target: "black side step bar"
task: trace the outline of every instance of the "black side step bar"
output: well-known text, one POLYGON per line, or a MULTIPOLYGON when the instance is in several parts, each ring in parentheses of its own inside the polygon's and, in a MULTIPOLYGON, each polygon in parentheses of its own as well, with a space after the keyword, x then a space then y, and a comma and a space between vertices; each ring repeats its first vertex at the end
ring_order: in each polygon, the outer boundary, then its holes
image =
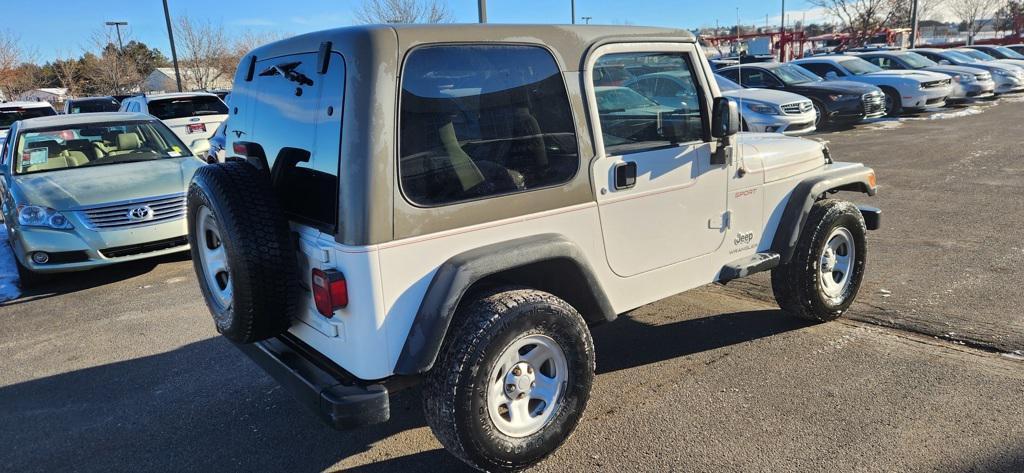
POLYGON ((745 257, 725 265, 721 270, 718 282, 724 284, 732 280, 749 276, 761 272, 773 269, 780 265, 781 257, 778 253, 758 253, 747 257, 745 257))

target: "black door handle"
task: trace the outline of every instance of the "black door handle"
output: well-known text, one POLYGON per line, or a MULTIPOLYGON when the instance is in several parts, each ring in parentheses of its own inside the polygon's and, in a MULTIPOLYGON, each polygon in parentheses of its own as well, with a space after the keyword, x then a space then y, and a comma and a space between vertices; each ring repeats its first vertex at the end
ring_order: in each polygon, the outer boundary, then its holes
POLYGON ((637 166, 635 162, 624 162, 616 165, 615 168, 615 188, 619 190, 624 189, 628 189, 634 187, 636 183, 637 173, 637 166))

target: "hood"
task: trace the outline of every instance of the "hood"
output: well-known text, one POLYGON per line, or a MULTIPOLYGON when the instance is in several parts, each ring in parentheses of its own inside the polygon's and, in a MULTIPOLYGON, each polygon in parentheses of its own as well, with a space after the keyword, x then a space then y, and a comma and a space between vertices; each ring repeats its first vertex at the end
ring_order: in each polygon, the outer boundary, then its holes
POLYGON ((749 89, 744 89, 724 91, 723 96, 739 100, 749 100, 763 102, 775 105, 782 105, 797 102, 807 101, 808 99, 800 95, 788 92, 769 89, 764 89, 753 88, 749 89))
POLYGON ((844 94, 866 94, 879 90, 872 85, 856 82, 844 80, 830 80, 832 81, 810 82, 789 87, 790 90, 799 94, 803 91, 811 93, 844 94))
POLYGON ((986 71, 970 67, 951 65, 940 65, 936 66, 930 66, 925 69, 929 71, 944 74, 964 74, 977 75, 986 71))
POLYGON ((1024 60, 1018 59, 1000 59, 995 62, 1002 64, 1021 67, 1024 68, 1024 60))
POLYGON ((949 79, 949 77, 945 75, 933 72, 918 70, 882 70, 884 71, 873 72, 859 77, 897 77, 915 79, 924 82, 949 79))
POLYGON ((802 138, 791 137, 776 133, 740 133, 738 142, 742 148, 743 156, 759 156, 763 162, 764 178, 765 183, 773 182, 814 170, 825 164, 823 150, 824 145, 820 142, 802 138))
POLYGON ((153 161, 95 166, 14 176, 16 198, 22 203, 45 206, 64 211, 106 203, 151 197, 185 192, 193 174, 203 163, 193 157, 167 158, 153 161))

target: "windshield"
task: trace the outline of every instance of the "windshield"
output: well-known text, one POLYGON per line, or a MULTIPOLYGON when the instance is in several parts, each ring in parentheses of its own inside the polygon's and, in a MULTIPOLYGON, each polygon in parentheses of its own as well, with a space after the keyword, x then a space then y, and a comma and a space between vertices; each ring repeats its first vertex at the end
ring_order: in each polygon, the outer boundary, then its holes
POLYGON ((950 59, 957 62, 970 63, 977 63, 978 60, 966 54, 964 54, 958 51, 946 51, 942 53, 942 57, 950 59))
POLYGON ((1002 46, 1000 46, 993 48, 1002 53, 1007 59, 1024 59, 1024 55, 1017 52, 1010 48, 1002 46))
POLYGON ((154 122, 125 122, 71 126, 23 131, 18 135, 12 168, 15 174, 27 174, 83 167, 126 163, 192 156, 187 147, 164 124, 154 122))
POLYGON ((185 97, 153 100, 148 103, 149 113, 162 120, 200 116, 228 114, 228 107, 217 96, 195 96, 191 97, 185 97))
POLYGON ((740 85, 722 76, 716 74, 715 77, 717 83, 721 91, 730 91, 743 89, 740 85))
POLYGON ((900 56, 908 66, 914 69, 919 69, 936 66, 937 63, 917 53, 909 52, 900 56))
POLYGON ((882 71, 881 68, 862 59, 858 58, 852 58, 854 59, 843 60, 840 64, 848 70, 852 74, 857 76, 882 71))
POLYGON ((790 64, 784 64, 772 70, 785 84, 790 85, 801 84, 811 82, 819 82, 824 80, 801 66, 790 64))
POLYGON ((597 91, 596 95, 599 111, 603 113, 658 107, 658 104, 637 92, 631 89, 623 87, 615 87, 597 91))
POLYGON ((67 113, 72 114, 86 113, 109 112, 115 112, 119 110, 120 104, 112 98, 96 98, 92 99, 73 100, 69 104, 67 113))
POLYGON ((978 60, 983 61, 991 61, 995 60, 995 58, 987 54, 977 50, 969 49, 964 49, 956 51, 957 52, 966 55, 978 60))
POLYGON ((9 129, 14 122, 25 119, 48 116, 57 114, 51 107, 33 107, 29 108, 15 107, 11 108, 0 108, 0 130, 4 130, 9 129))

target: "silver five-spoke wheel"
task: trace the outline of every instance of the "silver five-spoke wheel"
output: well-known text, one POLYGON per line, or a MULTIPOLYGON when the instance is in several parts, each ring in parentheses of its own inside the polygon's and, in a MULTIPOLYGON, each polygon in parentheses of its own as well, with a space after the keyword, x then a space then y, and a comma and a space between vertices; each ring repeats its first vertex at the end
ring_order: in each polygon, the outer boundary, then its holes
POLYGON ((829 298, 837 300, 842 298, 850 284, 856 250, 852 233, 846 227, 838 227, 829 235, 822 253, 819 266, 821 274, 819 279, 822 291, 829 298))
POLYGON ((487 394, 487 407, 490 419, 498 430, 507 436, 519 438, 531 435, 541 430, 557 414, 568 373, 567 359, 563 351, 555 341, 547 336, 535 334, 519 338, 504 349, 491 369, 487 394))
POLYGON ((231 306, 232 296, 232 284, 229 267, 218 224, 212 212, 205 206, 198 211, 196 237, 199 248, 200 261, 204 276, 212 296, 212 301, 218 305, 221 310, 225 310, 231 306))

